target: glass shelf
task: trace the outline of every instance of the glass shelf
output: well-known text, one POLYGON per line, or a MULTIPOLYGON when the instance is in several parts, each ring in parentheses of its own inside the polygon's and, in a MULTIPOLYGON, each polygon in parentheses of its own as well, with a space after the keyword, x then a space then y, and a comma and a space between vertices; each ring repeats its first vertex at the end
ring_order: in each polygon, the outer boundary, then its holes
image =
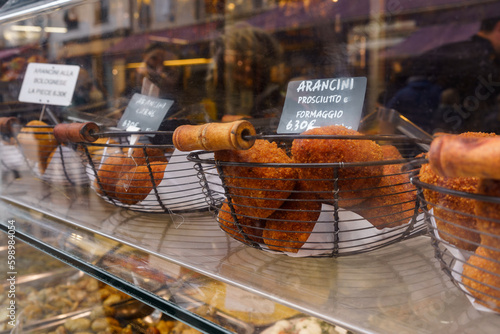
MULTIPOLYGON (((6 221, 14 218, 18 237, 52 255, 130 294, 163 311, 203 327, 207 325, 206 320, 194 315, 175 303, 157 296, 154 282, 160 282, 169 288, 169 295, 179 292, 231 313, 254 328, 262 328, 274 321, 289 317, 300 312, 314 316, 358 333, 399 333, 432 332, 452 333, 458 330, 480 333, 494 332, 500 325, 500 318, 496 315, 475 310, 464 295, 440 269, 428 237, 422 236, 367 254, 337 258, 295 258, 246 247, 226 236, 218 227, 211 212, 173 214, 148 214, 134 212, 108 205, 87 188, 68 188, 51 186, 28 175, 4 184, 1 203, 2 229, 6 231, 6 221), (228 306, 230 300, 238 300, 244 309, 240 310, 228 306), (223 295, 222 300, 214 295, 223 295), (256 304, 265 311, 256 309, 256 304)), ((214 326, 215 330, 225 331, 220 326, 214 326)))

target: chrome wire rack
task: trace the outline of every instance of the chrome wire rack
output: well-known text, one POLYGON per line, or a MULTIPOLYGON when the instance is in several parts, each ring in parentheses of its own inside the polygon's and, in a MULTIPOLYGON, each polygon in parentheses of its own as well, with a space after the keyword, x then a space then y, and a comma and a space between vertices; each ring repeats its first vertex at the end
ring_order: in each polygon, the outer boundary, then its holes
POLYGON ((421 141, 403 136, 376 136, 255 135, 256 143, 242 159, 235 158, 235 151, 216 152, 206 151, 191 152, 186 158, 194 163, 209 206, 214 210, 219 226, 227 235, 248 246, 268 251, 283 253, 292 256, 319 257, 333 257, 351 255, 372 251, 426 233, 424 217, 419 208, 417 189, 410 183, 410 178, 423 158, 415 158, 415 152, 422 152, 421 141), (378 143, 385 153, 383 159, 376 161, 338 162, 295 162, 292 150, 293 143, 295 139, 322 140, 335 140, 341 145, 354 142, 369 141, 378 143), (276 145, 274 151, 267 151, 258 145, 259 139, 276 145), (275 150, 282 150, 287 157, 278 163, 275 157, 281 154, 275 150))

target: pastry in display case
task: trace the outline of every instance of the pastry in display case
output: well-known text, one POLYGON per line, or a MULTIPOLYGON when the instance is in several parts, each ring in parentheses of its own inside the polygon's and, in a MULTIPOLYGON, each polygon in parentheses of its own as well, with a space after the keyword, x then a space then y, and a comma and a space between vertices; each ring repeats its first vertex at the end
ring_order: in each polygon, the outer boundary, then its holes
MULTIPOLYGON (((23 252, 23 258, 17 265, 18 271, 21 275, 17 277, 15 298, 16 304, 16 327, 8 325, 9 318, 8 309, 7 286, 2 286, 2 304, 7 313, 3 314, 0 333, 61 334, 84 333, 202 333, 187 325, 139 301, 116 289, 78 271, 47 255, 25 244, 17 243, 17 249, 23 252)), ((208 295, 192 294, 194 290, 216 293, 216 289, 208 290, 213 283, 200 282, 201 277, 184 277, 182 287, 176 291, 172 287, 176 284, 173 279, 168 280, 159 273, 146 272, 135 263, 147 261, 147 254, 136 253, 137 262, 123 261, 116 261, 133 255, 128 247, 117 247, 107 254, 108 259, 100 260, 108 266, 112 258, 115 265, 128 265, 124 269, 133 275, 133 269, 139 270, 141 279, 154 279, 158 295, 171 298, 194 313, 205 317, 214 323, 218 323, 233 332, 240 333, 258 333, 261 327, 266 333, 276 328, 285 329, 284 322, 273 324, 280 319, 292 317, 289 327, 306 328, 300 321, 300 327, 296 324, 299 313, 276 304, 274 305, 280 312, 254 318, 246 311, 236 312, 224 306, 223 299, 215 302, 208 295)), ((329 333, 339 333, 332 330, 338 327, 310 318, 308 326, 314 323, 321 324, 321 328, 331 328, 329 333)), ((246 301, 235 299, 232 303, 233 307, 240 303, 240 307, 249 307, 246 301)))

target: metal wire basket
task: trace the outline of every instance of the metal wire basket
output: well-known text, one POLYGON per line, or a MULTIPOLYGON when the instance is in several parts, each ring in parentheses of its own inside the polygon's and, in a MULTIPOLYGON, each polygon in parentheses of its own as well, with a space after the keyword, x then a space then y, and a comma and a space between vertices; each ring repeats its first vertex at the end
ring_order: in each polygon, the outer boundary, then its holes
POLYGON ((30 122, 22 127, 15 138, 17 145, 22 153, 29 168, 35 176, 51 184, 67 186, 87 185, 89 181, 82 166, 80 157, 76 150, 76 146, 69 143, 61 143, 54 135, 54 125, 48 125, 44 123, 35 121, 36 122, 30 122))
POLYGON ((232 158, 236 151, 200 151, 190 153, 187 159, 194 162, 208 203, 215 213, 220 228, 233 238, 251 247, 296 256, 336 257, 368 252, 426 233, 426 227, 420 212, 415 187, 411 184, 409 176, 415 168, 415 151, 423 152, 420 140, 399 136, 267 135, 247 135, 247 138, 256 140, 254 147, 247 152, 252 158, 239 160, 232 158), (294 162, 292 155, 292 146, 295 139, 322 140, 335 140, 347 143, 366 141, 377 143, 392 152, 398 152, 394 156, 389 153, 380 161, 314 163, 294 162), (260 140, 276 148, 270 150, 252 151, 260 140), (286 151, 284 160, 274 159, 281 154, 278 150, 286 151))
POLYGON ((4 175, 10 174, 17 178, 21 177, 21 172, 27 171, 28 167, 24 158, 18 147, 15 136, 19 126, 18 120, 14 117, 0 117, 0 171, 4 175))
POLYGON ((90 142, 83 140, 77 140, 78 150, 81 155, 90 183, 91 188, 104 200, 116 206, 143 212, 185 212, 207 210, 207 205, 192 163, 186 159, 187 153, 175 151, 175 147, 171 143, 172 131, 164 131, 134 132, 128 131, 113 130, 109 131, 91 133, 98 140, 90 142), (166 144, 151 144, 152 137, 165 139, 166 144))
MULTIPOLYGON (((429 232, 435 251, 435 256, 438 260, 442 269, 449 277, 469 298, 478 309, 500 311, 500 195, 483 194, 486 188, 500 190, 500 182, 493 180, 482 180, 475 178, 455 178, 428 183, 421 180, 428 179, 421 171, 421 176, 415 176, 412 180, 419 190, 419 199, 426 218, 429 232), (484 183, 491 184, 485 188, 484 183)), ((425 164, 422 168, 427 174, 429 166, 425 164)))

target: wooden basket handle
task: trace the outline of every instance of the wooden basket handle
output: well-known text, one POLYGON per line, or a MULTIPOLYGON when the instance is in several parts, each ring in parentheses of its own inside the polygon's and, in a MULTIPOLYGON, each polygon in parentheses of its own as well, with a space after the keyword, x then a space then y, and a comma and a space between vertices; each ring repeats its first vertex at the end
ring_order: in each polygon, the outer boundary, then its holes
POLYGON ((225 123, 209 123, 201 125, 182 125, 175 129, 173 136, 173 143, 176 148, 181 151, 205 150, 209 151, 226 150, 245 150, 251 148, 255 142, 255 138, 248 138, 251 136, 255 136, 256 132, 254 127, 250 122, 243 120, 225 123))
POLYGON ((85 123, 65 123, 57 124, 54 128, 53 133, 57 141, 61 143, 66 142, 71 142, 75 143, 80 142, 94 142, 99 138, 95 134, 99 132, 99 127, 96 123, 92 122, 87 122, 85 123))

